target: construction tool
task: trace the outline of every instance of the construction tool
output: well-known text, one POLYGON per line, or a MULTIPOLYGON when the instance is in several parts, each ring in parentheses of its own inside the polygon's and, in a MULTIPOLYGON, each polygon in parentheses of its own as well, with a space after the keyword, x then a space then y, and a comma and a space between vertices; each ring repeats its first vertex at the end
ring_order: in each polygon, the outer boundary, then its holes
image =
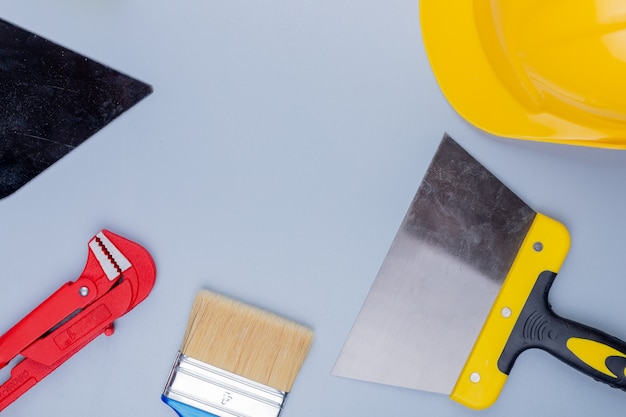
POLYGON ((10 378, 0 386, 0 412, 94 339, 101 334, 109 336, 114 333, 114 321, 128 312, 147 297, 155 283, 156 271, 154 263, 148 251, 138 244, 103 229, 90 240, 87 262, 82 274, 76 281, 66 283, 10 329, 0 337, 0 369, 17 357, 22 356, 22 360, 11 369, 10 378))
POLYGON ((184 338, 162 395, 162 400, 176 411, 180 417, 277 417, 283 408, 286 395, 290 391, 312 343, 313 333, 309 328, 280 316, 207 290, 201 290, 197 295, 190 314, 184 338))
POLYGON ((420 23, 425 49, 435 77, 444 95, 452 107, 471 124, 492 134, 509 138, 551 142, 565 144, 626 150, 626 84, 623 80, 626 69, 625 41, 626 19, 623 0, 544 1, 540 0, 470 0, 456 3, 453 8, 439 0, 420 0, 420 23))
POLYGON ((529 348, 543 349, 587 375, 615 387, 626 389, 626 343, 602 332, 560 317, 553 312, 548 302, 549 289, 567 254, 570 240, 567 230, 561 223, 533 210, 450 137, 446 135, 425 175, 347 339, 333 370, 334 375, 445 394, 471 408, 484 408, 495 402, 519 354, 529 348))

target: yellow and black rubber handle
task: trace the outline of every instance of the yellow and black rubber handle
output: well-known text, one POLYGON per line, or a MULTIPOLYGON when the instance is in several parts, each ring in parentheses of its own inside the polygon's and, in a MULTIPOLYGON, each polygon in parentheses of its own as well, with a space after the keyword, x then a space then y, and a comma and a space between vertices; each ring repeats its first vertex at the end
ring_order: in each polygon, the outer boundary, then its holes
POLYGON ((549 290, 567 254, 569 247, 569 235, 567 229, 560 223, 544 215, 537 213, 495 301, 450 395, 452 399, 471 408, 482 409, 490 406, 495 402, 504 386, 515 360, 521 352, 531 348, 543 349, 582 372, 609 385, 626 390, 626 343, 605 333, 560 317, 553 312, 548 301, 549 290))
POLYGON ((548 293, 557 273, 545 270, 539 276, 506 344, 498 363, 498 367, 504 374, 509 374, 518 355, 527 349, 534 348, 542 349, 578 370, 597 380, 626 391, 626 343, 606 333, 561 317, 553 312, 548 301, 548 293))

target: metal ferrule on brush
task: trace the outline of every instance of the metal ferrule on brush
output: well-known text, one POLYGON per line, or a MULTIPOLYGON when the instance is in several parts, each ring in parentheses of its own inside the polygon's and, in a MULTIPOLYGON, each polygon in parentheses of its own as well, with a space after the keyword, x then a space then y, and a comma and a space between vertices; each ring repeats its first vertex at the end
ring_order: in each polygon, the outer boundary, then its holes
POLYGON ((162 396, 220 417, 276 417, 280 414, 286 393, 186 356, 179 351, 162 396))

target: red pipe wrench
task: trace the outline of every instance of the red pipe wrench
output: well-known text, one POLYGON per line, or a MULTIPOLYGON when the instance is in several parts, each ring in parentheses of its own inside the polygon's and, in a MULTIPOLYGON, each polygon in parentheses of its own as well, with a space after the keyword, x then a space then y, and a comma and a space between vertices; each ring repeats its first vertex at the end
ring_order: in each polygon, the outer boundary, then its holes
POLYGON ((0 337, 0 368, 4 367, 19 354, 24 358, 11 369, 10 378, 0 386, 0 412, 5 408, 100 334, 113 335, 113 321, 125 314, 146 298, 155 283, 156 269, 151 256, 142 246, 106 230, 102 230, 90 240, 87 262, 82 274, 76 281, 66 283, 9 330, 0 337))

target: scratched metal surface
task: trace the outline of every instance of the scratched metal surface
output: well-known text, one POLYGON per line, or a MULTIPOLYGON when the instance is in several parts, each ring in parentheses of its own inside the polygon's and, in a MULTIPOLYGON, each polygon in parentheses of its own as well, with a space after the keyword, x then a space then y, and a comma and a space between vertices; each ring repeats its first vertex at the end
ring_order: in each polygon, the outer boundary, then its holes
MULTIPOLYGON (((32 417, 41 415, 167 417, 176 415, 159 398, 176 355, 196 290, 204 286, 310 325, 315 331, 314 345, 287 399, 283 416, 477 416, 445 396, 330 376, 330 372, 444 132, 447 132, 532 208, 566 224, 572 239, 571 251, 551 291, 551 302, 557 313, 626 339, 623 309, 626 233, 625 153, 494 138, 468 125, 448 106, 433 77, 421 41, 416 0, 322 0, 228 1, 206 0, 154 1, 4 0, 0 9, 1 18, 151 85, 155 91, 10 196, 0 200, 0 333, 5 331, 66 281, 76 279, 86 262, 88 240, 103 227, 143 244, 153 254, 158 270, 156 285, 148 298, 116 323, 115 335, 98 338, 2 413, 12 417, 32 417)), ((617 415, 624 410, 625 394, 577 374, 548 355, 531 351, 521 354, 496 405, 479 414, 496 417, 617 415)), ((0 379, 7 377, 8 369, 0 369, 0 379)))
POLYGON ((0 116, 0 199, 11 194, 80 144, 137 102, 150 93, 151 89, 148 85, 125 75, 9 22, 0 20, 0 106, 3 110, 0 116))

